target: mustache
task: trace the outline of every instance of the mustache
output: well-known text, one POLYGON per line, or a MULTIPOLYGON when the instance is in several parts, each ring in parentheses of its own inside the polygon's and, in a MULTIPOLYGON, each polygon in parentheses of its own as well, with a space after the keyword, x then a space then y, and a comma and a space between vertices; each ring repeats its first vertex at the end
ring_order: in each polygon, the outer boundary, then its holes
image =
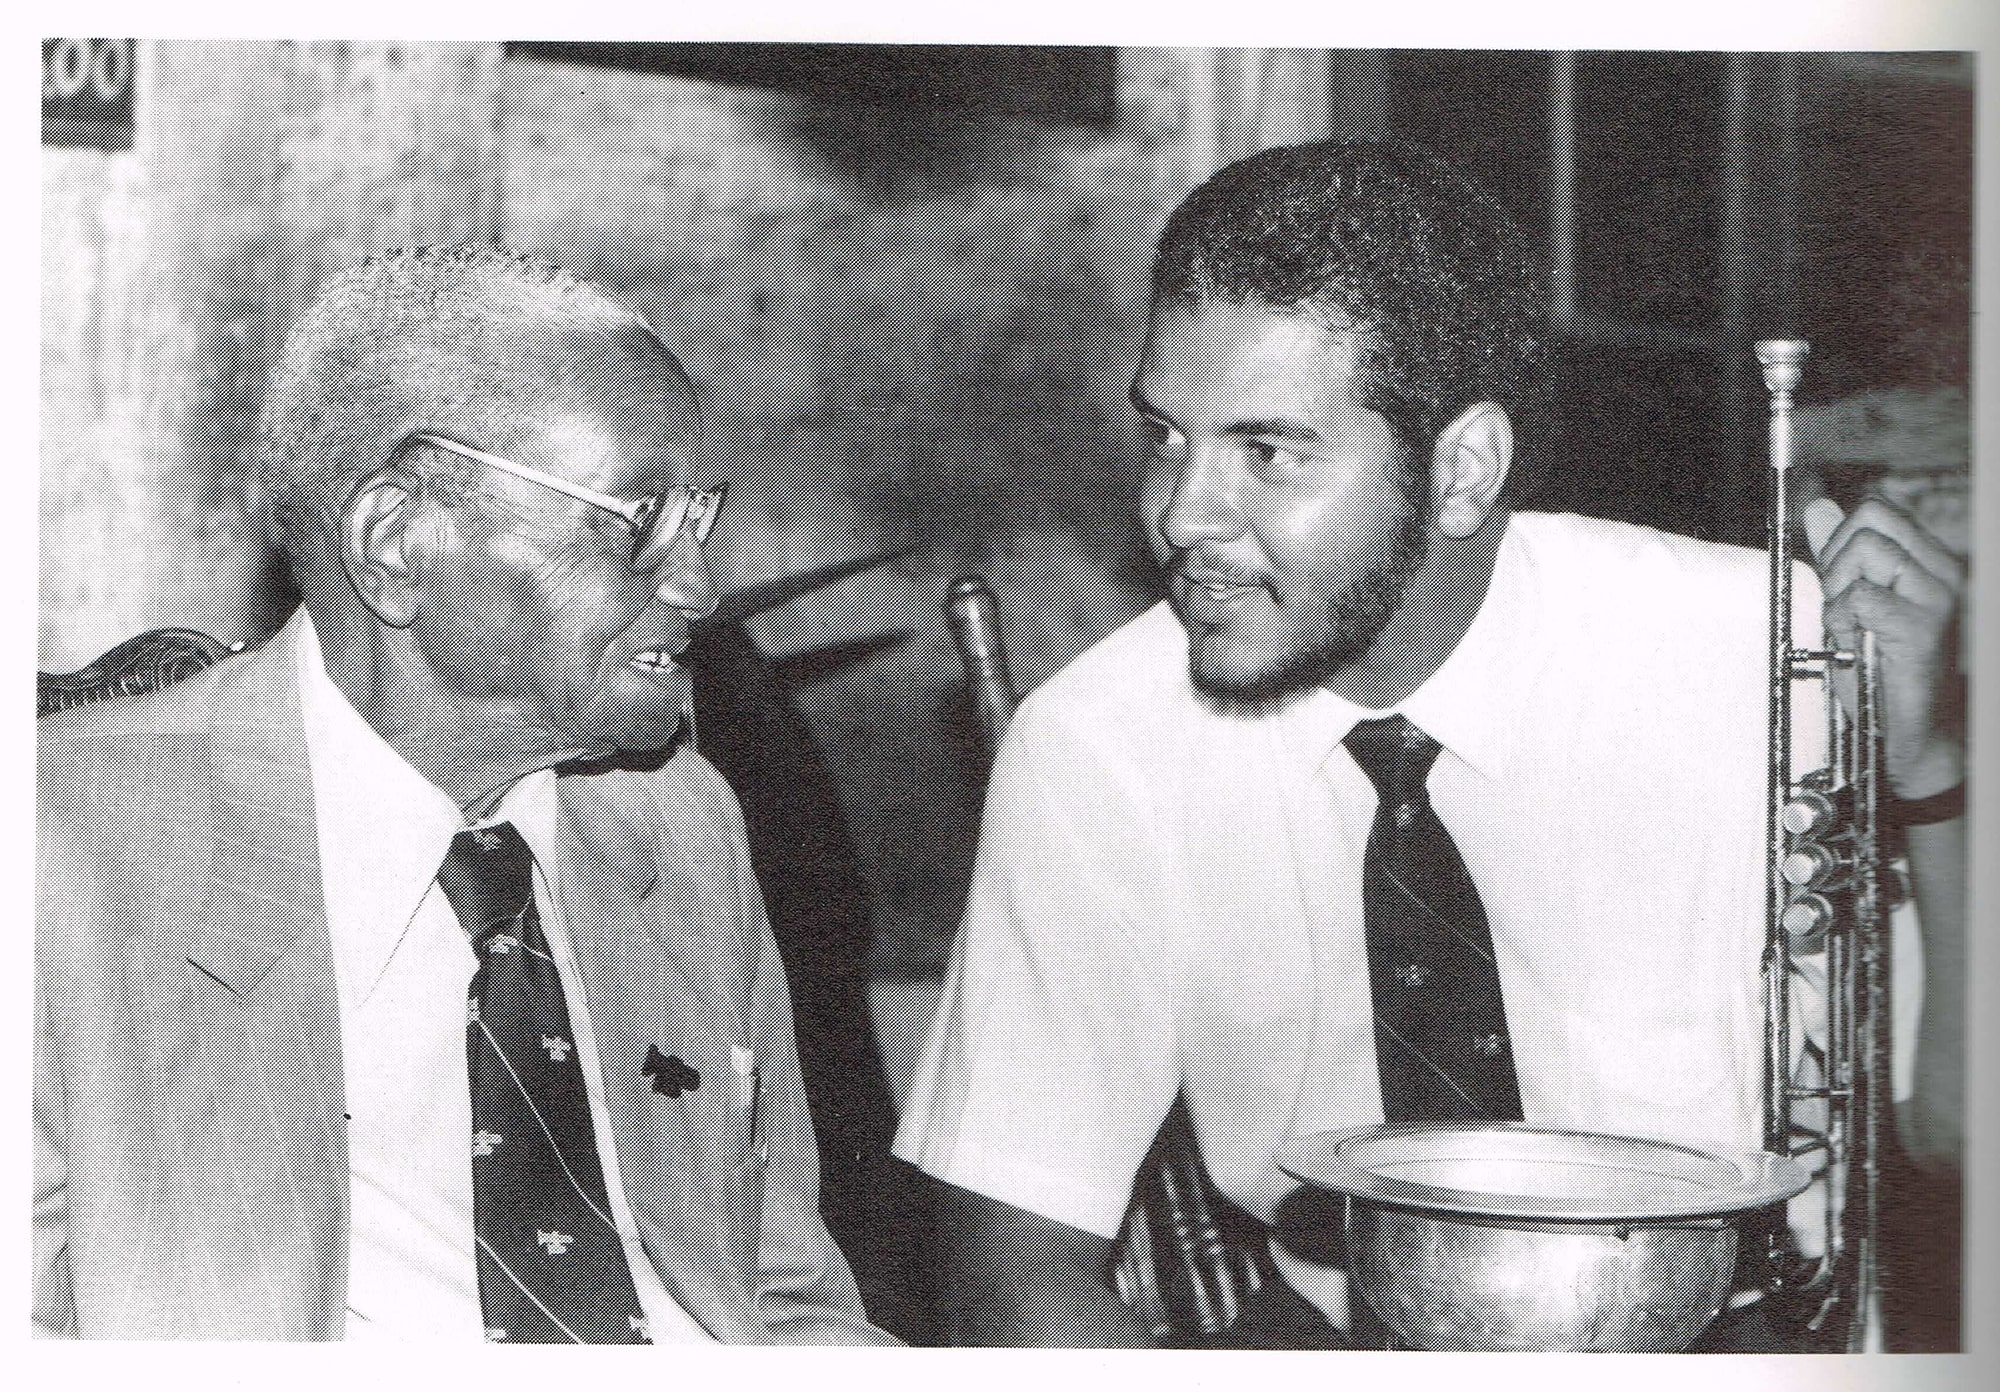
POLYGON ((1272 589, 1270 579, 1262 573, 1202 559, 1195 552, 1175 553, 1167 567, 1170 578, 1193 584, 1228 585, 1263 588, 1268 591, 1272 589))

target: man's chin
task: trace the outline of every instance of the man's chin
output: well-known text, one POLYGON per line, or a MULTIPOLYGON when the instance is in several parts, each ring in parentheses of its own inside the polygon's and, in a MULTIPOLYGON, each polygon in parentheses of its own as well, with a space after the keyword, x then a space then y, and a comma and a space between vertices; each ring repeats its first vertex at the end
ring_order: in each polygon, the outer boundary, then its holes
POLYGON ((1189 666, 1190 680, 1199 698, 1212 709, 1230 716, 1255 717, 1271 714, 1323 684, 1318 668, 1295 662, 1270 663, 1260 668, 1229 664, 1191 652, 1189 666))
POLYGON ((583 725, 583 736, 593 760, 648 756, 671 752, 687 739, 686 725, 691 703, 673 692, 657 689, 638 693, 639 699, 601 703, 583 725))
POLYGON ((587 751, 562 765, 564 771, 574 773, 596 773, 614 770, 651 771, 661 767, 690 738, 685 724, 676 719, 659 725, 609 732, 592 738, 587 751))

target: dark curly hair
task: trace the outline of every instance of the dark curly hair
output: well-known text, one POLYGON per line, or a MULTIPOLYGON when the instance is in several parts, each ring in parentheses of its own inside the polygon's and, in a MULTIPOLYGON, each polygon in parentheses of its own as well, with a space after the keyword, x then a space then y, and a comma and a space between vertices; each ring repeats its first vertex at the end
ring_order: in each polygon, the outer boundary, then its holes
MULTIPOLYGON (((1190 303, 1203 298, 1304 309, 1364 334, 1359 370, 1363 404, 1385 417, 1410 458, 1427 466, 1437 434, 1469 404, 1491 400, 1509 411, 1519 440, 1532 440, 1542 428, 1547 392, 1541 317, 1544 302, 1527 237, 1512 216, 1477 182, 1420 148, 1403 142, 1328 142, 1272 149, 1228 166, 1191 194, 1167 221, 1153 266, 1152 289, 1157 303, 1190 303)), ((1508 496, 1523 492, 1525 449, 1518 446, 1508 496)))

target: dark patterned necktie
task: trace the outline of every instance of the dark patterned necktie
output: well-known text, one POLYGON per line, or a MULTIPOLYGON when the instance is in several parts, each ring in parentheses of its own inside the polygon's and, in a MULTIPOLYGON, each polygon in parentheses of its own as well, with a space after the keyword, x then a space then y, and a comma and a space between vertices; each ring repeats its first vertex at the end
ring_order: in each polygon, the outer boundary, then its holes
POLYGON ((469 937, 479 965, 469 988, 467 1045, 473 1116, 471 1152, 478 1279, 487 1340, 518 1342, 632 1343, 648 1341, 645 1318, 610 1209, 584 1082, 561 985, 532 896, 532 852, 510 823, 459 832, 436 877, 469 937))
POLYGON ((1363 900, 1379 1072, 1386 1120, 1408 1122, 1474 1119, 1519 1120, 1523 1114, 1487 917, 1457 849, 1430 805, 1426 782, 1440 745, 1400 715, 1357 724, 1344 743, 1377 790, 1378 806, 1363 860, 1363 900))

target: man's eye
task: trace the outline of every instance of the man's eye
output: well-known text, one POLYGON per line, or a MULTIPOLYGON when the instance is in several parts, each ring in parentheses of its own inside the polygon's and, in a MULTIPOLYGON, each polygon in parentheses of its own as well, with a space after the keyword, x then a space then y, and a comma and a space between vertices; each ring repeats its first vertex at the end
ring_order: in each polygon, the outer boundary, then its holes
POLYGON ((1150 419, 1142 419, 1142 428, 1149 447, 1156 453, 1161 453, 1172 447, 1175 440, 1175 432, 1168 426, 1161 422, 1150 419))
POLYGON ((629 520, 621 516, 593 510, 593 515, 585 524, 585 530, 595 543, 608 544, 614 546, 630 546, 634 533, 633 526, 629 520))
POLYGON ((1254 463, 1261 467, 1281 467, 1293 458, 1291 451, 1266 441, 1255 439, 1245 441, 1245 447, 1254 463))

